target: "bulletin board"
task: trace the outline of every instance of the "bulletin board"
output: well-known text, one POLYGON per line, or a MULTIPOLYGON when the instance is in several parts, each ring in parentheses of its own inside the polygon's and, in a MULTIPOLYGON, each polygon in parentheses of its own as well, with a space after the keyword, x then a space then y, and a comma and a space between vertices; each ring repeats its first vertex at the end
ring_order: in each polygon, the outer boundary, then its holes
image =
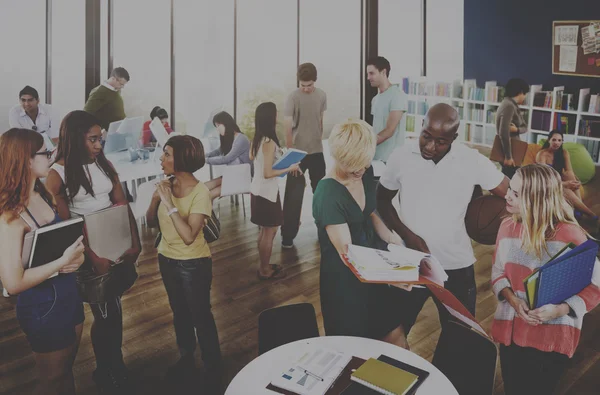
POLYGON ((557 74, 600 78, 600 20, 590 20, 586 21, 554 21, 552 32, 552 46, 553 50, 552 65, 553 74, 557 74))

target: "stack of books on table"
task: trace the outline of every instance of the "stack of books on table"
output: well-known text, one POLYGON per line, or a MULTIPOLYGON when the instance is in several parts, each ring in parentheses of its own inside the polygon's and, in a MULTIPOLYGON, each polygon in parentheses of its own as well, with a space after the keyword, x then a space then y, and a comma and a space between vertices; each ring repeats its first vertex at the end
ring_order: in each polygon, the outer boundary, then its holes
POLYGON ((413 395, 430 373, 426 371, 384 355, 376 359, 372 358, 368 360, 350 356, 331 349, 315 349, 307 349, 301 356, 295 359, 272 379, 267 389, 281 394, 298 395, 369 395, 376 394, 413 395))

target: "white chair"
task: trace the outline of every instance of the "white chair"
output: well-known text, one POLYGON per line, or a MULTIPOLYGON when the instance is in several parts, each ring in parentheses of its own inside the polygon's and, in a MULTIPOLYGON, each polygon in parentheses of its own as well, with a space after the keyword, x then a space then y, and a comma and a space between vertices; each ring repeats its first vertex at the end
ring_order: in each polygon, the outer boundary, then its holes
POLYGON ((221 194, 218 200, 218 214, 220 218, 220 199, 228 196, 241 195, 244 217, 246 216, 244 194, 250 194, 251 178, 251 169, 250 164, 241 164, 237 165, 223 166, 222 173, 221 194))
POLYGON ((154 193, 156 184, 160 182, 159 178, 151 180, 142 183, 137 187, 136 200, 131 204, 133 213, 136 220, 144 219, 147 210, 151 202, 153 194, 154 193))

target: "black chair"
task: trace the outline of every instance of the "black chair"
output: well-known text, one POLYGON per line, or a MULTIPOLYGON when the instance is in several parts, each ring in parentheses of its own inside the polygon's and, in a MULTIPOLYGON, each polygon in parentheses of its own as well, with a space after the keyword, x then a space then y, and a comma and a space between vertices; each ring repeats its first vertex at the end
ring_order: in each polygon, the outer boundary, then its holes
POLYGON ((266 310, 259 314, 258 335, 258 354, 260 355, 276 347, 295 341, 319 336, 315 311, 313 305, 309 303, 296 304, 277 307, 266 310))
POLYGON ((472 329, 458 322, 450 321, 444 325, 437 345, 432 362, 452 383, 460 395, 488 395, 493 393, 498 351, 496 345, 489 339, 472 329))

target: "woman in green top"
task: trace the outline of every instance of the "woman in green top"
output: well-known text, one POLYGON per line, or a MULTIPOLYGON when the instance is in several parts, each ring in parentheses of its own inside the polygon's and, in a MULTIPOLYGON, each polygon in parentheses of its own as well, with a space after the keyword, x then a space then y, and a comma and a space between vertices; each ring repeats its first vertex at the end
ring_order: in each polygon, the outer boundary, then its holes
POLYGON ((403 244, 398 235, 390 231, 376 214, 375 184, 371 164, 376 149, 376 140, 370 126, 363 121, 350 121, 334 126, 328 142, 335 165, 318 185, 313 200, 313 214, 317 226, 321 253, 320 287, 322 311, 326 335, 343 335, 376 338, 407 348, 406 338, 401 323, 401 310, 395 303, 398 299, 397 294, 404 291, 387 285, 361 283, 345 265, 339 255, 346 253, 348 244, 383 249, 387 243, 403 244))

